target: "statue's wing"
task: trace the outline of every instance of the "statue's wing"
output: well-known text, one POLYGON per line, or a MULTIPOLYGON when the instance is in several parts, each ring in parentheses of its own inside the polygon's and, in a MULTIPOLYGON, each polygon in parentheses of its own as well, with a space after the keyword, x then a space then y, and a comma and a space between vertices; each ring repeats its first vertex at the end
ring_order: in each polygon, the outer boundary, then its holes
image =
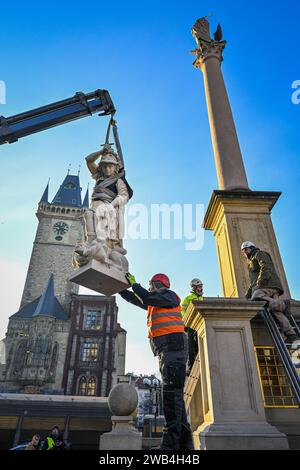
POLYGON ((214 34, 214 39, 217 41, 222 41, 223 36, 222 29, 220 25, 219 23, 216 31, 214 34))
POLYGON ((209 23, 206 18, 200 18, 194 25, 192 29, 192 33, 197 42, 203 40, 201 41, 211 42, 210 31, 210 27, 209 23))

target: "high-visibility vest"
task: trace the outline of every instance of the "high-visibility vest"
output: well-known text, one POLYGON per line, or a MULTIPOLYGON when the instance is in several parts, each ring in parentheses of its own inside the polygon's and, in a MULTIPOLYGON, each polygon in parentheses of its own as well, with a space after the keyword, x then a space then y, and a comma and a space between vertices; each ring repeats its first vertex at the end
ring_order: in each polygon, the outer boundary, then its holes
POLYGON ((148 333, 149 338, 153 338, 174 333, 184 333, 184 323, 182 319, 180 301, 178 296, 179 302, 179 306, 172 308, 162 308, 158 307, 148 306, 148 315, 147 319, 148 333))
POLYGON ((50 450, 55 447, 55 443, 53 438, 49 437, 47 437, 47 442, 48 446, 47 450, 50 450))

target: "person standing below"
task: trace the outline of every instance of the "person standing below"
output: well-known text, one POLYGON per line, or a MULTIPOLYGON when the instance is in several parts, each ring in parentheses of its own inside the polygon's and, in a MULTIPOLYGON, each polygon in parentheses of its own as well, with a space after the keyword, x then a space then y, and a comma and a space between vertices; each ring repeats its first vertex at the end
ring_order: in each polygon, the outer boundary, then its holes
POLYGON ((128 273, 126 277, 134 292, 127 290, 119 292, 123 299, 143 309, 148 311, 147 322, 150 344, 153 354, 158 357, 160 370, 162 378, 163 407, 166 424, 163 434, 160 449, 165 450, 194 450, 190 427, 187 419, 183 397, 187 356, 187 339, 184 330, 184 325, 181 314, 180 299, 176 293, 170 289, 170 281, 167 275, 157 274, 151 278, 149 290, 144 289, 136 280, 134 276, 128 273))
POLYGON ((40 440, 40 436, 38 434, 34 434, 36 435, 33 435, 32 439, 28 445, 26 446, 25 450, 39 450, 40 440))
POLYGON ((268 303, 268 307, 280 325, 282 331, 286 337, 285 342, 287 344, 291 344, 298 338, 288 319, 285 314, 286 308, 285 302, 279 298, 284 292, 283 286, 277 273, 271 257, 267 252, 261 250, 253 243, 248 241, 242 244, 241 249, 247 259, 250 281, 250 285, 245 295, 247 299, 252 301, 259 300, 266 300, 268 303))
MULTIPOLYGON (((203 284, 201 280, 196 278, 191 281, 190 285, 192 290, 188 296, 183 300, 181 312, 182 312, 182 317, 184 318, 188 307, 191 301, 204 301, 203 294, 203 284)), ((195 359, 198 353, 198 341, 197 332, 189 327, 185 327, 185 331, 187 332, 188 336, 188 359, 186 375, 190 375, 195 359)))
POLYGON ((65 446, 62 435, 58 426, 54 426, 51 431, 50 435, 46 438, 43 444, 42 450, 64 450, 65 446))

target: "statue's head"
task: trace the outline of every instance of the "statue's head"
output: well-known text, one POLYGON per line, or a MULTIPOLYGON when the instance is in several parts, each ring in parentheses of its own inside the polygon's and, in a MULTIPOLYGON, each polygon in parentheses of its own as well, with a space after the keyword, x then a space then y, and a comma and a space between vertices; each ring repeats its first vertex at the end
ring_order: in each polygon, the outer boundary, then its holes
POLYGON ((109 177, 114 175, 118 173, 120 169, 120 166, 118 157, 111 147, 109 147, 102 156, 101 160, 99 164, 99 170, 101 174, 105 177, 109 177))

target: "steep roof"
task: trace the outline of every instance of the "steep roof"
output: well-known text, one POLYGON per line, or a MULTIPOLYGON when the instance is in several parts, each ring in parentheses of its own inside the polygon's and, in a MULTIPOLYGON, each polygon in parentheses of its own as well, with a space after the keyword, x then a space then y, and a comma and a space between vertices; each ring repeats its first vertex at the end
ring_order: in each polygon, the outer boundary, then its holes
POLYGON ((88 187, 84 198, 83 204, 83 207, 89 208, 89 190, 88 187))
POLYGON ((40 202, 44 202, 48 203, 49 186, 49 183, 48 183, 45 189, 41 199, 40 202))
POLYGON ((81 190, 80 183, 78 175, 72 175, 68 174, 65 178, 62 184, 56 194, 51 204, 59 205, 77 207, 82 208, 81 194, 81 190))
POLYGON ((13 315, 9 318, 31 318, 39 316, 48 316, 53 317, 59 320, 68 320, 68 316, 67 314, 57 299, 54 294, 54 281, 53 274, 51 274, 45 287, 42 295, 29 304, 26 305, 13 315))
POLYGON ((10 315, 9 319, 26 318, 31 318, 38 304, 40 297, 30 303, 24 306, 18 311, 11 316, 10 315))

